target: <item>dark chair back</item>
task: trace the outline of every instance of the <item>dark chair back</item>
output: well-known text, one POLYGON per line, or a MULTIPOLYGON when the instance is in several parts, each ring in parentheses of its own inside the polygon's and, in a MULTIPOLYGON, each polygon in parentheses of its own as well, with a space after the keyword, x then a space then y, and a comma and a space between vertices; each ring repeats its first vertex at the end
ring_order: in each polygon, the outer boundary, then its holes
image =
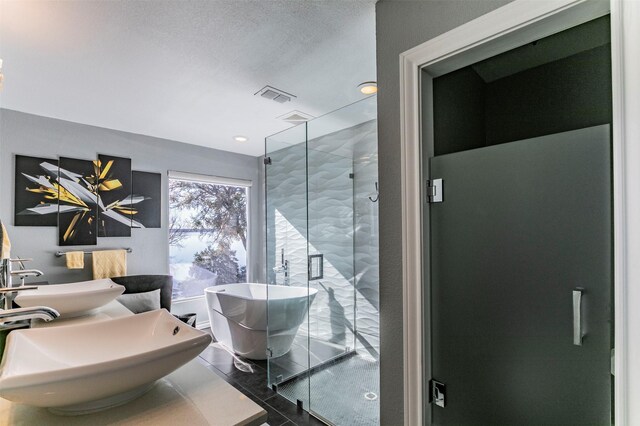
POLYGON ((133 276, 112 277, 111 279, 118 284, 125 286, 125 294, 141 293, 160 289, 160 306, 170 311, 171 307, 173 280, 172 276, 168 275, 131 275, 133 276))

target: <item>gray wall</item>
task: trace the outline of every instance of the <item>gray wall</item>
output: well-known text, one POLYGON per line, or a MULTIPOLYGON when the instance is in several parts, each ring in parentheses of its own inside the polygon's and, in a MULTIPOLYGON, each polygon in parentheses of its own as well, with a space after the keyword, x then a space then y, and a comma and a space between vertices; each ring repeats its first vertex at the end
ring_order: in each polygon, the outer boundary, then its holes
POLYGON ((402 283, 401 208, 400 121, 399 54, 413 47, 508 3, 510 0, 488 0, 396 1, 382 0, 376 4, 377 71, 378 85, 380 89, 378 96, 378 114, 380 201, 380 299, 381 335, 381 425, 401 425, 403 421, 403 396, 402 283))
POLYGON ((133 170, 162 173, 162 229, 132 229, 132 236, 121 238, 98 238, 98 246, 83 246, 87 249, 131 247, 133 251, 128 258, 128 274, 168 273, 167 171, 171 170, 252 180, 254 184, 250 197, 250 248, 248 268, 251 280, 260 280, 263 274, 263 233, 263 218, 260 208, 263 196, 261 166, 258 158, 242 155, 156 138, 85 125, 8 110, 0 108, 0 214, 12 241, 12 256, 30 257, 35 259, 28 267, 40 269, 45 273, 44 279, 56 283, 85 280, 91 278, 90 257, 85 257, 85 270, 66 270, 64 258, 56 258, 53 253, 61 249, 57 244, 57 227, 13 227, 14 203, 14 158, 16 154, 52 158, 59 156, 94 160, 99 153, 131 158, 133 170))

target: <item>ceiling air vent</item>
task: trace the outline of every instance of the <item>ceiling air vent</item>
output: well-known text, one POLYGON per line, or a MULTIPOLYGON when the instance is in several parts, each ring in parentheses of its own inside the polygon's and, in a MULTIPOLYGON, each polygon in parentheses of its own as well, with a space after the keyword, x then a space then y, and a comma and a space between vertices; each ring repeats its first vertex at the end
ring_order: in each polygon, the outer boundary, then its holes
POLYGON ((298 124, 309 121, 314 118, 312 115, 304 113, 300 111, 295 110, 276 118, 289 123, 294 124, 298 124))
POLYGON ((267 85, 253 95, 259 95, 267 99, 269 99, 279 103, 283 103, 288 102, 292 100, 292 98, 296 98, 296 96, 273 87, 267 85))

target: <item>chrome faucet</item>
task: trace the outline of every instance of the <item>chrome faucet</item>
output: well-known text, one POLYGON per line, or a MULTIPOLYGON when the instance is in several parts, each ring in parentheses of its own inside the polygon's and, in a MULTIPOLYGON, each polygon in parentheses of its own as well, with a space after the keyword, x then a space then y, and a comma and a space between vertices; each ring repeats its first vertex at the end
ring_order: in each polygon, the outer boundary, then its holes
POLYGON ((0 288, 6 288, 13 287, 13 283, 12 280, 13 276, 19 276, 23 282, 26 276, 39 276, 43 274, 41 271, 33 269, 31 270, 24 269, 24 263, 33 260, 31 259, 13 258, 15 259, 7 258, 3 258, 0 264, 0 288), (14 271, 13 266, 14 263, 20 263, 21 269, 14 271))
POLYGON ((28 289, 24 286, 25 278, 32 276, 39 276, 43 275, 42 271, 34 269, 24 269, 24 262, 30 261, 33 259, 27 259, 15 258, 17 259, 4 258, 0 264, 0 296, 2 296, 4 300, 3 306, 5 310, 12 308, 12 304, 16 289, 28 289), (20 287, 14 286, 13 281, 14 276, 20 277, 21 285, 20 287), (12 267, 14 263, 19 263, 23 269, 13 271, 12 267), (6 291, 8 289, 11 291, 6 291))
POLYGON ((0 309, 0 329, 5 330, 20 328, 30 327, 32 319, 40 319, 48 322, 61 316, 55 309, 43 306, 28 307, 22 308, 13 308, 13 300, 16 292, 27 290, 34 290, 38 288, 37 286, 25 286, 24 281, 26 277, 43 275, 42 271, 34 269, 24 269, 24 262, 33 260, 31 259, 16 259, 4 258, 0 264, 0 296, 3 300, 3 309, 0 309), (13 286, 13 276, 20 277, 22 286, 13 286), (13 271, 12 268, 13 263, 19 263, 23 269, 13 271))
POLYGON ((27 328, 31 326, 31 320, 38 319, 48 322, 57 318, 60 316, 59 312, 52 308, 41 306, 34 306, 36 307, 31 307, 0 310, 0 330, 4 330, 20 328, 27 328))
POLYGON ((12 271, 10 272, 11 276, 17 276, 20 278, 21 282, 21 286, 24 286, 26 278, 31 276, 36 277, 43 275, 43 272, 39 270, 35 269, 20 269, 22 270, 12 271))
POLYGON ((284 247, 281 251, 281 266, 279 267, 274 267, 273 270, 276 274, 279 273, 284 273, 284 278, 283 285, 288 286, 290 285, 289 278, 289 261, 285 260, 284 253, 284 247))
POLYGON ((56 309, 43 306, 34 306, 36 307, 17 308, 6 310, 0 310, 0 324, 8 322, 37 319, 41 319, 47 322, 59 317, 60 315, 56 309))

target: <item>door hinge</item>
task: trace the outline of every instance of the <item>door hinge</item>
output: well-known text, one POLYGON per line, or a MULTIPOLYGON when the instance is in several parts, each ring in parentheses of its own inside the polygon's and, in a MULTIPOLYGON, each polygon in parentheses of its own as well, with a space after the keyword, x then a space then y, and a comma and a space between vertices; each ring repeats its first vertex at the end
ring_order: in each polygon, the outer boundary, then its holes
POLYGON ((427 202, 432 203, 436 203, 443 202, 443 179, 439 178, 437 179, 427 180, 426 192, 427 198, 427 202))
POLYGON ((445 407, 446 387, 444 383, 431 379, 429 382, 429 402, 443 408, 445 407))
POLYGON ((271 165, 272 163, 271 157, 264 157, 264 161, 263 159, 264 165, 271 165))
POLYGON ((271 349, 272 348, 266 348, 266 356, 269 358, 273 357, 273 353, 271 349))

